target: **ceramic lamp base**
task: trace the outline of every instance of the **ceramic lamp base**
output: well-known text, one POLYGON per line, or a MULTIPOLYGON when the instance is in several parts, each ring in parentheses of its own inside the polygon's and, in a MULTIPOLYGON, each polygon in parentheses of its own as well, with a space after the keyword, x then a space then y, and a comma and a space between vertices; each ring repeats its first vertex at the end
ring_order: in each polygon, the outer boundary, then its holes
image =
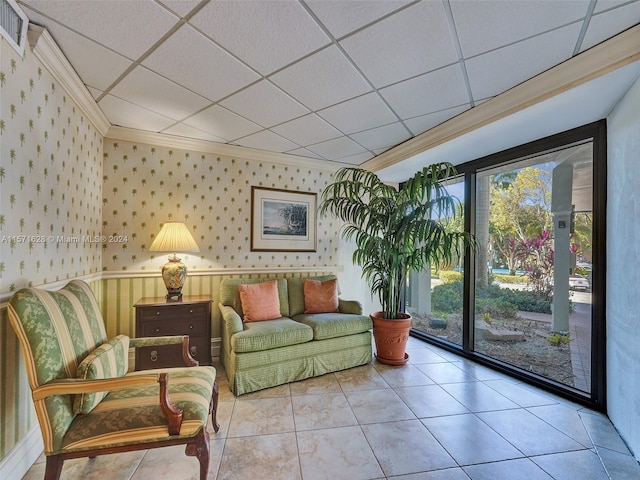
POLYGON ((172 300, 178 300, 182 298, 182 293, 181 291, 185 281, 187 273, 187 268, 181 261, 181 259, 175 256, 169 258, 169 262, 162 267, 162 277, 167 289, 167 293, 166 298, 172 300))

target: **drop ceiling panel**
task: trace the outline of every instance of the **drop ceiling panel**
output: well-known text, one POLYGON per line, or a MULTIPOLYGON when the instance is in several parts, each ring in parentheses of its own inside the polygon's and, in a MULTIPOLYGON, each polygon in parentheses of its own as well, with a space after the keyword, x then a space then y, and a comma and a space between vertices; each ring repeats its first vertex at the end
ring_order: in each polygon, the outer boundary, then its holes
POLYGON ((371 90, 367 83, 348 60, 342 55, 337 47, 331 46, 272 76, 271 80, 310 109, 316 110, 330 106, 367 92, 371 90))
POLYGON ((183 17, 200 4, 202 0, 159 0, 159 3, 163 4, 177 14, 181 18, 183 17))
POLYGON ((247 118, 264 127, 270 127, 310 113, 308 109, 292 98, 267 80, 263 80, 224 100, 221 105, 247 118))
POLYGON ((371 23, 384 16, 403 7, 412 0, 380 0, 374 1, 368 0, 340 1, 312 0, 306 2, 322 23, 331 33, 335 38, 339 38, 360 28, 371 23))
POLYGON ((412 6, 339 42, 350 56, 374 85, 378 88, 424 73, 455 62, 457 58, 451 33, 442 2, 423 2, 412 6))
POLYGON ((581 52, 611 37, 613 32, 619 32, 627 29, 640 22, 640 2, 627 6, 623 9, 609 11, 596 15, 592 17, 587 31, 581 46, 581 52))
POLYGON ((589 2, 580 0, 513 1, 489 0, 480 1, 466 0, 450 2, 453 16, 463 55, 467 58, 507 45, 570 23, 582 20, 586 15, 589 2))
POLYGON ((176 120, 180 120, 190 115, 194 112, 204 108, 210 104, 206 99, 188 90, 141 66, 138 66, 111 90, 111 94, 134 104, 176 120))
POLYGON ((132 65, 132 61, 79 34, 56 24, 50 33, 59 45, 64 45, 64 54, 86 85, 102 90, 106 90, 124 71, 132 65), (99 62, 94 61, 99 58, 99 62))
POLYGON ((328 44, 330 40, 298 2, 278 2, 275 9, 273 2, 215 2, 208 3, 190 22, 235 55, 264 75, 271 73, 328 44))
POLYGON ((351 135, 350 137, 368 150, 372 150, 391 147, 396 145, 412 137, 412 133, 399 122, 398 122, 351 135))
POLYGON ((343 134, 337 130, 315 114, 310 114, 274 127, 270 129, 284 137, 292 139, 296 139, 296 143, 304 146, 318 143, 339 137, 343 134))
POLYGON ((368 152, 352 155, 345 157, 339 159, 340 163, 344 163, 349 164, 356 166, 361 164, 370 159, 373 158, 374 155, 368 152))
POLYGON ((293 155, 311 158, 313 158, 321 160, 325 160, 324 158, 319 155, 316 154, 307 149, 303 148, 299 148, 286 152, 287 153, 293 155))
POLYGON ((260 126, 243 118, 233 112, 216 105, 198 113, 183 122, 186 124, 201 130, 207 131, 216 136, 232 141, 262 130, 260 126))
POLYGON ((226 140, 206 132, 187 125, 183 123, 179 123, 172 126, 163 131, 162 133, 188 138, 192 138, 220 143, 226 143, 226 140))
POLYGON ((111 95, 107 95, 99 101, 100 108, 109 119, 113 125, 136 129, 141 125, 145 126, 145 130, 155 132, 159 132, 167 128, 176 121, 161 115, 120 99, 111 95))
POLYGON ((377 93, 372 93, 367 94, 347 101, 320 111, 318 114, 328 122, 344 133, 349 134, 387 124, 392 123, 398 120, 396 116, 389 108, 377 93))
MULTIPOLYGON (((158 38, 166 33, 175 25, 177 18, 172 14, 152 0, 138 0, 134 1, 124 0, 96 1, 52 0, 30 0, 24 5, 27 16, 32 20, 32 13, 34 9, 44 15, 110 48, 131 59, 137 59, 153 45, 157 42, 158 38)), ((44 26, 51 22, 47 21, 44 26)))
POLYGON ((423 115, 404 120, 405 125, 412 131, 414 135, 418 135, 442 123, 471 108, 469 104, 444 110, 427 115, 423 115))
POLYGON ((279 135, 267 130, 262 131, 242 138, 240 144, 247 147, 276 152, 285 152, 294 149, 299 148, 299 146, 279 135))
POLYGON ((399 115, 401 119, 413 117, 468 103, 470 101, 460 67, 456 64, 431 73, 420 76, 380 90, 380 94, 385 98, 393 110, 399 115))
POLYGON ((567 27, 493 51, 466 61, 466 67, 474 99, 494 96, 550 68, 571 56, 580 30, 580 24, 573 24, 567 27))
POLYGON ((188 26, 184 26, 179 29, 144 61, 144 65, 161 74, 168 77, 201 95, 213 101, 220 99, 259 79, 257 74, 214 44, 200 33, 188 26))
POLYGON ((339 138, 308 146, 307 149, 321 156, 330 160, 338 160, 342 158, 358 154, 366 153, 366 150, 355 142, 347 137, 341 137, 339 138))

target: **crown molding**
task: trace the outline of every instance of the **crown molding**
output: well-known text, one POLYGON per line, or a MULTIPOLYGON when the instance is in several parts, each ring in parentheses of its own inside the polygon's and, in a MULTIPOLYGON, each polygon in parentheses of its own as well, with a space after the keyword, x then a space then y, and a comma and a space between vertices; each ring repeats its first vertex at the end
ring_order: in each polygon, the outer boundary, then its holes
POLYGON ((394 165, 402 161, 523 110, 634 62, 640 60, 640 25, 637 25, 522 83, 487 101, 462 113, 443 123, 395 147, 362 164, 361 167, 371 170, 375 172, 394 165))
POLYGON ((103 137, 111 125, 106 117, 52 37, 46 29, 30 23, 27 36, 31 50, 37 58, 79 107, 103 137))
POLYGON ((335 171, 342 167, 350 165, 344 163, 308 158, 288 154, 267 151, 203 140, 146 131, 116 126, 111 126, 105 135, 107 139, 141 143, 156 146, 181 149, 211 154, 279 164, 332 171, 335 171))

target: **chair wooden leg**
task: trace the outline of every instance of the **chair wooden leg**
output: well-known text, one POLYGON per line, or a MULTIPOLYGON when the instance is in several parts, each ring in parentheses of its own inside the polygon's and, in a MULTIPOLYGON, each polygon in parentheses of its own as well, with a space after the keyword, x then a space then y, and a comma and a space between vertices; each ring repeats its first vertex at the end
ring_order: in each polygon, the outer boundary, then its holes
POLYGON ((219 392, 217 382, 214 382, 212 396, 210 404, 210 409, 209 413, 211 414, 213 428, 216 433, 219 431, 219 425, 217 421, 218 400, 219 396, 219 392))
POLYGON ((206 428, 202 428, 196 439, 196 443, 188 444, 185 450, 186 455, 191 456, 195 456, 198 458, 200 465, 200 480, 207 480, 209 466, 210 452, 210 439, 206 428))
POLYGON ((45 471, 44 480, 59 480, 61 473, 63 464, 63 460, 60 456, 56 455, 46 456, 46 466, 45 471))

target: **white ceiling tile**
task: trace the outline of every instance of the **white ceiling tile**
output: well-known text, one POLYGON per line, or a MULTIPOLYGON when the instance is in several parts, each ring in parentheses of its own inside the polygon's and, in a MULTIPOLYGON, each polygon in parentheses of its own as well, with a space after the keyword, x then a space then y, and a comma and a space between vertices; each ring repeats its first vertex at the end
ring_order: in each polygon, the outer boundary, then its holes
POLYGON ((166 6, 182 18, 202 2, 202 0, 157 0, 162 4, 166 6))
POLYGON ((433 70, 456 61, 457 57, 442 2, 430 1, 414 5, 341 41, 341 45, 373 84, 378 88, 433 70))
POLYGON ((263 1, 217 1, 211 2, 192 18, 191 23, 265 76, 328 44, 330 40, 298 2, 284 1, 277 2, 263 1))
POLYGON ((404 120, 404 123, 410 128, 414 135, 418 135, 444 122, 469 109, 469 104, 444 110, 430 114, 416 117, 404 120))
POLYGON ((594 11, 594 15, 601 12, 621 5, 629 2, 629 0, 598 0, 595 6, 594 11))
POLYGON ((401 119, 410 118, 423 114, 434 112, 468 103, 469 99, 459 65, 454 65, 380 90, 380 94, 384 97, 401 119))
POLYGON ((582 0, 565 0, 561 1, 551 0, 524 1, 516 0, 484 0, 480 2, 473 0, 458 0, 450 2, 454 21, 462 49, 463 56, 467 58, 498 48, 576 21, 582 20, 586 15, 589 2, 582 0))
POLYGON ((105 90, 131 65, 132 61, 64 27, 54 24, 50 33, 80 77, 85 84, 101 90, 105 90))
MULTIPOLYGON (((25 12, 31 21, 35 20, 31 7, 52 19, 110 48, 131 59, 137 59, 157 42, 158 38, 167 32, 175 25, 177 18, 167 10, 151 0, 139 0, 135 1, 125 0, 97 1, 57 0, 29 0, 25 5, 25 12)), ((52 22, 48 19, 44 25, 52 22)))
POLYGON ((269 127, 309 113, 309 110, 293 99, 268 81, 264 80, 232 96, 221 102, 221 105, 256 123, 265 127, 269 127))
POLYGON ((340 158, 339 162, 354 165, 359 165, 365 162, 370 159, 374 157, 373 153, 368 152, 358 154, 340 158))
POLYGON ((321 156, 316 154, 305 148, 299 148, 286 152, 287 153, 293 155, 311 158, 319 159, 324 160, 321 156))
POLYGON ((369 150, 393 146, 397 145, 414 136, 399 122, 376 128, 362 132, 350 135, 351 138, 364 147, 369 150))
POLYGON ((397 121, 397 118, 384 102, 377 94, 372 92, 368 94, 355 98, 318 112, 319 115, 338 129, 347 134, 365 130, 397 121))
POLYGON ((99 103, 100 108, 109 119, 112 125, 136 129, 139 129, 142 124, 145 131, 159 132, 167 128, 175 122, 174 120, 125 101, 111 95, 106 95, 99 103))
POLYGON ((184 121, 185 124, 201 130, 207 131, 216 136, 231 141, 249 135, 258 131, 262 130, 262 127, 239 116, 217 105, 216 105, 203 111, 184 121))
POLYGON ((496 95, 510 88, 571 57, 575 46, 575 42, 580 30, 580 24, 573 24, 564 28, 506 47, 470 59, 465 62, 469 80, 474 98, 480 99, 496 95))
POLYGON ((259 79, 259 76, 192 28, 186 25, 179 29, 143 62, 144 65, 159 73, 172 79, 199 94, 211 100, 216 101, 259 79))
POLYGON ((96 89, 92 87, 88 86, 87 88, 89 92, 94 99, 96 99, 105 92, 101 91, 103 90, 96 89))
POLYGON ((285 137, 293 140, 297 143, 304 146, 317 143, 339 137, 343 134, 337 130, 315 114, 311 114, 271 128, 271 130, 285 137))
POLYGON ((635 25, 640 22, 640 2, 627 5, 593 16, 590 22, 581 47, 581 51, 585 50, 615 35, 615 34, 635 25))
POLYGON ((214 136, 209 133, 184 124, 180 123, 174 125, 162 132, 168 134, 182 137, 191 138, 215 142, 220 143, 228 143, 224 138, 214 136))
POLYGON ((375 1, 365 0, 336 1, 316 0, 311 0, 306 2, 320 20, 335 38, 339 38, 378 19, 392 12, 401 8, 412 0, 379 0, 375 1))
POLYGON ((234 142, 235 144, 251 148, 269 151, 283 152, 298 148, 300 146, 270 131, 264 130, 262 131, 245 137, 234 142))
POLYGON ((352 140, 346 137, 341 137, 339 138, 308 146, 307 149, 325 158, 332 160, 336 160, 341 158, 366 152, 366 150, 352 140))
POLYGON ((111 94, 120 98, 176 120, 180 120, 209 105, 209 101, 145 68, 138 65, 128 75, 111 90, 111 94))
POLYGON ((294 97, 304 105, 313 110, 321 109, 367 92, 371 90, 369 86, 357 71, 340 52, 337 47, 332 46, 319 52, 272 76, 271 80, 294 97))

